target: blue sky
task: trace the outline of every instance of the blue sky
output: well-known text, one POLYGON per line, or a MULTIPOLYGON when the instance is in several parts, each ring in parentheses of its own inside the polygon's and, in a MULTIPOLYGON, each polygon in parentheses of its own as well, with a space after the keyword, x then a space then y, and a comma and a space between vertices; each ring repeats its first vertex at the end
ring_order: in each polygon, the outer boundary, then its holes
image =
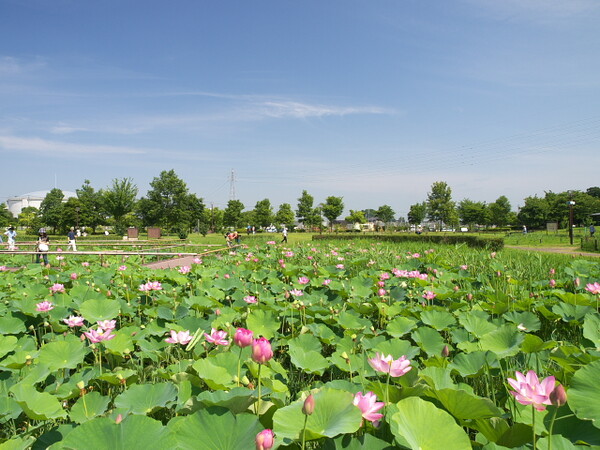
POLYGON ((600 2, 593 0, 465 0, 425 2, 421 0, 185 1, 146 1, 0 0, 0 199, 54 187, 75 191, 88 178, 96 189, 107 187, 113 178, 132 177, 142 195, 162 170, 174 169, 194 193, 223 208, 230 197, 229 177, 234 170, 236 197, 251 210, 257 201, 268 197, 275 207, 286 201, 294 207, 304 188, 320 203, 329 195, 343 196, 347 209, 376 208, 386 203, 404 217, 410 205, 425 199, 433 181, 447 181, 457 202, 465 198, 490 202, 505 194, 516 209, 526 196, 599 185, 598 173, 600 134, 600 2))

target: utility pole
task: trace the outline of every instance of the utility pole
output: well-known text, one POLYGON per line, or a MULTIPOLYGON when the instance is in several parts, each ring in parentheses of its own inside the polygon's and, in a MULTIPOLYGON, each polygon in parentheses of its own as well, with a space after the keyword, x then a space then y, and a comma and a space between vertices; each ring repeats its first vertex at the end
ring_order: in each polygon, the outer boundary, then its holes
MULTIPOLYGON (((575 204, 576 203, 572 200, 571 199, 568 203, 569 207, 569 231, 570 245, 574 244, 573 230, 574 220, 574 213, 573 208, 575 204)), ((572 199, 572 193, 570 193, 571 197, 572 199)))
POLYGON ((235 173, 233 169, 231 170, 230 181, 230 200, 236 200, 235 183, 235 173))

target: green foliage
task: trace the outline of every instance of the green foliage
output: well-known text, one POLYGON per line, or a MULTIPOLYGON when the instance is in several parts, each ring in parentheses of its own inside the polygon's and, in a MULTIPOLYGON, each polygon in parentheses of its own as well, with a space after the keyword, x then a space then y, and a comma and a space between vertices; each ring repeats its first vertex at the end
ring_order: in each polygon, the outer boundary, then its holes
POLYGON ((242 225, 242 219, 241 215, 244 208, 244 206, 242 202, 238 200, 229 200, 226 208, 223 215, 223 226, 236 228, 242 225))
POLYGON ((354 210, 350 210, 350 214, 344 218, 346 221, 353 224, 357 223, 362 224, 366 223, 367 221, 363 211, 354 210))
POLYGON ((106 222, 103 211, 105 209, 103 204, 104 200, 102 191, 95 191, 91 185, 89 180, 85 180, 81 188, 76 190, 78 201, 79 199, 79 211, 76 211, 75 220, 71 220, 71 223, 80 226, 88 227, 94 230, 100 225, 106 224, 106 222))
POLYGON ((258 226, 262 227, 266 227, 273 223, 273 213, 271 204, 269 199, 265 199, 257 202, 254 209, 254 223, 258 226))
POLYGON ((469 199, 464 199, 459 204, 457 210, 461 223, 469 225, 473 228, 473 225, 483 225, 489 223, 489 210, 487 206, 484 202, 475 202, 469 199))
POLYGON ((427 197, 427 214, 430 220, 435 221, 440 221, 447 224, 451 224, 455 214, 455 204, 452 200, 451 193, 451 188, 444 182, 434 182, 431 187, 431 191, 427 197))
POLYGON ((307 229, 311 229, 313 227, 319 226, 321 222, 320 212, 318 208, 313 208, 314 199, 312 195, 308 194, 307 190, 303 190, 300 198, 298 198, 298 203, 296 212, 296 216, 299 222, 304 225, 307 229))
POLYGON ((423 235, 406 234, 392 235, 362 235, 357 236, 350 234, 344 235, 313 235, 312 240, 352 240, 354 239, 377 240, 385 242, 417 242, 434 244, 447 244, 454 245, 465 244, 470 247, 477 248, 483 248, 495 251, 502 249, 504 245, 503 239, 499 238, 491 238, 475 236, 466 236, 458 234, 440 235, 431 234, 423 235))
POLYGON ((0 227, 4 227, 10 225, 11 225, 14 219, 12 215, 8 209, 5 203, 0 203, 0 227))
POLYGON ((322 212, 325 217, 329 221, 330 229, 334 228, 333 227, 333 223, 342 213, 344 209, 344 205, 342 197, 328 196, 325 203, 322 207, 322 212))
POLYGON ((55 231, 61 225, 63 218, 63 202, 64 194, 60 189, 54 188, 46 195, 40 206, 40 215, 43 222, 46 226, 52 227, 55 231))
POLYGON ((274 219, 274 223, 278 225, 278 226, 285 225, 290 229, 292 229, 294 225, 295 217, 294 213, 290 204, 288 203, 284 203, 280 205, 280 206, 276 214, 274 219))
POLYGON ((137 187, 130 178, 125 178, 121 179, 113 179, 112 186, 103 191, 102 198, 103 209, 114 221, 115 225, 120 227, 121 235, 123 230, 128 224, 124 222, 127 215, 134 211, 136 204, 136 198, 138 191, 137 187))
POLYGON ((379 207, 375 213, 375 215, 378 219, 387 224, 388 223, 394 221, 395 217, 395 213, 391 206, 387 205, 383 205, 379 207))
POLYGON ((411 205, 407 217, 409 223, 414 225, 418 225, 422 223, 426 217, 427 209, 427 205, 424 201, 423 203, 419 203, 411 205))
POLYGON ((496 201, 492 203, 488 206, 489 214, 489 223, 498 227, 502 227, 508 224, 510 220, 511 206, 509 200, 504 196, 500 196, 496 201))

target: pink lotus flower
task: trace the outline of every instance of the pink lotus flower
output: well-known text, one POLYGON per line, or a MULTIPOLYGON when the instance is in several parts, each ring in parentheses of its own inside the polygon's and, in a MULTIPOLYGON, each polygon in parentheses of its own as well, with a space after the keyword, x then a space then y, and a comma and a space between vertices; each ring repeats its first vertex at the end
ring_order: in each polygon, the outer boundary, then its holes
POLYGON ((322 284, 325 286, 328 286, 331 282, 333 280, 329 279, 325 279, 322 284))
POLYGON ((250 330, 242 328, 238 328, 235 333, 233 340, 234 344, 242 348, 252 345, 253 341, 253 332, 250 330))
POLYGON ((97 343, 113 339, 116 335, 110 333, 113 331, 111 330, 102 331, 104 330, 96 330, 92 329, 88 332, 84 332, 83 335, 89 339, 93 343, 97 343))
POLYGON ((345 266, 343 264, 339 264, 335 266, 337 267, 336 268, 341 270, 345 269, 345 266))
POLYGON ((550 287, 554 288, 556 285, 556 281, 554 279, 550 279, 549 282, 550 287))
POLYGON ((84 325, 84 318, 79 316, 70 316, 62 321, 70 327, 79 327, 84 325))
POLYGON ((410 360, 407 359, 405 355, 395 361, 391 355, 385 356, 377 352, 375 357, 368 360, 369 364, 376 370, 380 372, 388 373, 393 377, 398 377, 402 376, 411 370, 410 360))
POLYGON ((380 275, 380 281, 384 281, 390 279, 390 274, 386 272, 385 272, 380 275))
POLYGON ((385 296, 386 294, 387 296, 387 292, 386 289, 382 288, 381 288, 377 291, 377 295, 381 297, 385 296))
POLYGON ((148 282, 147 285, 149 286, 150 290, 154 290, 159 291, 157 290, 162 290, 162 286, 160 282, 156 281, 152 281, 154 282, 148 282))
POLYGON ((36 306, 36 311, 41 312, 47 312, 53 309, 54 309, 54 305, 52 302, 46 301, 42 301, 44 302, 37 303, 36 306))
POLYGON ((589 292, 595 295, 596 295, 600 294, 600 283, 596 282, 592 284, 592 283, 587 284, 585 289, 589 292))
POLYGON ((202 264, 203 260, 197 257, 193 259, 193 263, 196 264, 202 264))
POLYGON ((556 269, 552 268, 549 270, 549 274, 552 275, 554 275, 556 271, 554 270, 556 269))
POLYGON ((468 265, 462 265, 461 264, 460 269, 465 270, 469 269, 468 268, 468 265))
POLYGON ((63 293, 65 292, 65 288, 63 284, 57 283, 56 283, 48 289, 51 291, 49 292, 53 294, 58 293, 63 293))
POLYGON ((211 330, 211 334, 203 333, 207 341, 216 345, 220 345, 224 346, 229 345, 230 341, 226 339, 227 337, 227 331, 218 330, 218 331, 213 328, 211 330))
POLYGON ((8 269, 7 267, 3 265, 4 266, 0 266, 0 272, 7 271, 8 269))
POLYGON ((312 415, 314 411, 315 407, 315 400, 313 394, 309 394, 306 398, 304 402, 302 410, 303 414, 308 415, 312 415))
POLYGON ((78 274, 76 273, 71 273, 70 278, 72 280, 76 280, 78 278, 78 274))
POLYGON ((192 340, 192 336, 190 334, 189 330, 177 332, 175 330, 171 330, 170 333, 171 337, 165 339, 166 343, 186 345, 192 340))
POLYGON ((294 256, 294 252, 290 251, 288 251, 284 253, 284 256, 288 257, 292 257, 294 256))
POLYGON ((122 265, 118 267, 118 269, 119 271, 123 271, 127 270, 127 266, 126 265, 122 265))
POLYGON ((146 292, 150 291, 150 288, 147 283, 145 284, 141 284, 138 289, 142 292, 146 292))
POLYGON ((274 241, 267 241, 266 244, 269 245, 274 245, 277 243, 274 241))
POLYGON ((430 291, 426 291, 422 296, 424 299, 429 300, 433 300, 436 296, 436 294, 434 292, 430 291))
POLYGON ((266 338, 262 337, 254 340, 252 344, 252 358, 256 363, 263 364, 267 362, 273 357, 273 353, 271 345, 269 341, 266 338))
POLYGON ((83 262, 80 264, 84 267, 87 267, 91 264, 88 262, 83 262))
POLYGON ((116 320, 106 320, 102 321, 97 321, 98 328, 103 329, 101 330, 107 331, 115 329, 116 325, 116 320))
POLYGON ((179 272, 182 274, 186 274, 190 272, 191 271, 191 267, 189 266, 181 266, 183 267, 179 268, 179 272))
POLYGON ((255 440, 256 450, 269 450, 273 447, 274 443, 274 432, 270 429, 265 429, 257 434, 255 440))
POLYGON ((291 295, 292 295, 297 297, 305 295, 303 294, 305 293, 301 290, 297 289, 293 289, 289 291, 291 295))
POLYGON ((367 420, 373 422, 374 426, 378 426, 379 422, 382 418, 383 414, 376 412, 385 406, 384 402, 377 402, 376 396, 373 392, 369 392, 363 395, 362 392, 358 392, 354 397, 353 404, 359 408, 362 414, 362 417, 367 420))
POLYGON ((249 304, 253 304, 257 303, 257 300, 255 296, 252 296, 250 295, 243 298, 244 301, 249 304))
POLYGON ((229 279, 230 277, 230 275, 229 274, 225 274, 224 277, 225 279, 229 279))
POLYGON ((302 285, 308 284, 310 282, 309 278, 305 276, 302 276, 298 278, 298 283, 302 285))
POLYGON ((540 382, 536 373, 531 369, 525 377, 521 372, 516 371, 516 380, 508 377, 507 381, 516 391, 509 391, 520 404, 527 405, 532 404, 536 410, 541 411, 546 410, 546 405, 552 404, 550 396, 555 387, 555 376, 549 376, 540 382))

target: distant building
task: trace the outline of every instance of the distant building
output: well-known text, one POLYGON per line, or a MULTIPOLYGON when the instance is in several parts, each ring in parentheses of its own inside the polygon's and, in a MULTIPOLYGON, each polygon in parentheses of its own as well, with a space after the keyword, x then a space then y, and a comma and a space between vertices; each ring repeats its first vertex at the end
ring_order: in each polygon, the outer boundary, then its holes
MULTIPOLYGON (((7 203, 8 210, 12 213, 13 217, 17 217, 25 207, 34 207, 39 209, 42 202, 46 196, 51 191, 47 190, 48 191, 37 191, 14 197, 8 198, 7 203)), ((62 190, 64 196, 63 201, 66 202, 70 198, 78 196, 75 192, 67 191, 62 190)))

